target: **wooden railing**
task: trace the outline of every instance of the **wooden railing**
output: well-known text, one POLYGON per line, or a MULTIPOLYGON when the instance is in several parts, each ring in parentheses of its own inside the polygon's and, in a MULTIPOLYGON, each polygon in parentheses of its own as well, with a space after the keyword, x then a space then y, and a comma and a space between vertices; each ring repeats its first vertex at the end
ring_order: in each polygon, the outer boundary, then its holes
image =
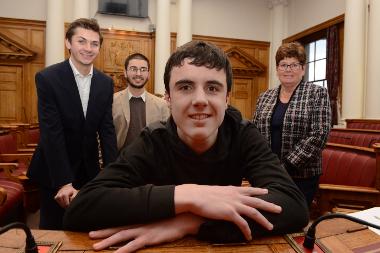
POLYGON ((355 146, 366 147, 370 147, 375 143, 380 143, 380 130, 364 129, 337 128, 333 128, 330 132, 328 139, 328 142, 333 143, 349 145, 355 146))
POLYGON ((345 120, 346 122, 347 128, 363 129, 367 129, 380 130, 380 119, 347 119, 345 120))

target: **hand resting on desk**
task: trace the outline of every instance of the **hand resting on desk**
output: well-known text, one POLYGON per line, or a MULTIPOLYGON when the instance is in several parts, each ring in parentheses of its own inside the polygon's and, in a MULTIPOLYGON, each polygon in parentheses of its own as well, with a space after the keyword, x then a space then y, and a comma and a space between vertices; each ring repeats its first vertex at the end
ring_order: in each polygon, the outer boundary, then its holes
POLYGON ((247 222, 242 216, 250 218, 268 230, 272 230, 273 226, 258 210, 258 209, 269 212, 276 213, 281 213, 281 207, 277 205, 255 197, 254 196, 264 195, 268 193, 268 189, 249 187, 227 186, 212 186, 189 184, 175 186, 175 203, 176 213, 190 212, 203 217, 216 220, 222 220, 229 221, 237 225, 244 235, 247 240, 252 240, 251 231, 247 222))
POLYGON ((132 252, 146 246, 169 242, 182 238, 187 235, 192 234, 197 234, 199 228, 206 218, 218 220, 226 220, 234 223, 241 229, 247 240, 252 240, 251 231, 247 222, 242 216, 247 216, 269 230, 273 229, 273 225, 262 215, 258 209, 274 213, 281 213, 281 207, 272 203, 251 196, 263 195, 269 193, 266 189, 247 187, 225 186, 210 186, 190 184, 180 185, 175 187, 175 197, 176 217, 155 222, 148 224, 136 225, 106 229, 89 232, 90 239, 105 239, 93 245, 95 250, 101 250, 124 241, 130 241, 115 252, 120 253, 132 252))
POLYGON ((188 213, 184 213, 176 216, 176 217, 148 224, 136 225, 121 227, 106 229, 95 231, 91 231, 89 235, 91 239, 105 239, 93 245, 95 250, 101 250, 125 241, 130 241, 118 249, 115 253, 126 253, 135 251, 146 246, 169 242, 180 239, 189 234, 196 234, 201 223, 203 223, 204 219, 198 216, 188 213))

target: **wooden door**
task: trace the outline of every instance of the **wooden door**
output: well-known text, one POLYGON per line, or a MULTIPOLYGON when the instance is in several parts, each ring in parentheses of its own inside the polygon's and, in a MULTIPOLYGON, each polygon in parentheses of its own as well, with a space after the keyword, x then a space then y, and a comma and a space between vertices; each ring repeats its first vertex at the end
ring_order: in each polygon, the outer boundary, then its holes
POLYGON ((238 109, 239 109, 242 114, 243 118, 248 119, 248 120, 252 118, 252 98, 252 93, 253 79, 251 78, 234 78, 231 92, 230 97, 230 104, 238 109))
POLYGON ((22 122, 23 101, 22 86, 22 66, 10 66, 0 65, 0 122, 22 122))
POLYGON ((233 82, 232 90, 231 91, 229 103, 233 106, 240 110, 244 119, 251 120, 256 109, 256 105, 259 95, 267 89, 262 77, 258 76, 252 77, 234 77, 233 82))
POLYGON ((233 84, 230 96, 230 104, 240 110, 244 119, 251 120, 255 109, 257 99, 260 93, 267 89, 267 75, 266 66, 254 57, 248 54, 243 50, 236 47, 230 47, 226 52, 231 62, 233 74, 233 84))

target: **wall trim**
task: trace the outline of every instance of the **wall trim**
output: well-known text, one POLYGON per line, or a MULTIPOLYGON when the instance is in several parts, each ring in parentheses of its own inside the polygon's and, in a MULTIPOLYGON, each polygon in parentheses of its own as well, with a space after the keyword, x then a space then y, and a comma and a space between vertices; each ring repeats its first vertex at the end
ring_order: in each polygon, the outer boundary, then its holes
POLYGON ((322 23, 307 29, 301 32, 284 39, 282 43, 286 43, 298 40, 299 39, 305 37, 309 35, 325 29, 333 25, 338 24, 344 22, 344 14, 343 14, 336 17, 326 21, 322 23))

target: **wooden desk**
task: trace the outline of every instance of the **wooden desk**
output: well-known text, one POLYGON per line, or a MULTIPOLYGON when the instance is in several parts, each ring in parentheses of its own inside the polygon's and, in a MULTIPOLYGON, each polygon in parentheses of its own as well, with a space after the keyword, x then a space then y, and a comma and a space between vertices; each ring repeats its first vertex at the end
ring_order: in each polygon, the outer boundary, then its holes
MULTIPOLYGON (((295 252, 285 239, 281 236, 273 236, 275 237, 258 238, 247 244, 221 245, 214 245, 195 240, 194 238, 186 238, 175 242, 153 247, 148 247, 138 252, 143 253, 179 253, 203 253, 220 252, 225 253, 229 252, 240 253, 256 252, 265 253, 290 253, 295 252)), ((346 253, 351 252, 355 253, 376 252, 363 250, 363 247, 370 245, 377 245, 380 250, 380 236, 367 229, 355 232, 347 233, 347 229, 354 229, 361 226, 357 224, 343 219, 325 220, 317 226, 317 238, 333 253, 346 253)), ((63 242, 58 252, 65 253, 94 252, 91 245, 95 242, 89 239, 86 233, 81 233, 61 231, 33 230, 34 237, 38 241, 61 241, 63 242)), ((8 231, 8 232, 0 236, 0 253, 15 253, 24 248, 25 236, 23 231, 17 229, 8 231)), ((112 252, 112 250, 100 251, 103 252, 112 252)))

